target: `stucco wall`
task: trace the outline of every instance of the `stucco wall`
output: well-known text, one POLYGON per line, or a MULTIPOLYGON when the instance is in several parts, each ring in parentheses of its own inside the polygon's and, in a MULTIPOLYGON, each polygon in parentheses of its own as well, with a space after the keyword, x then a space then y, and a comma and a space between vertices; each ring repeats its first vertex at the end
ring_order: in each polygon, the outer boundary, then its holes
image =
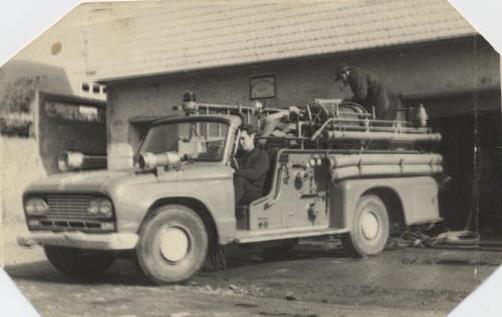
POLYGON ((53 112, 50 116, 49 111, 45 106, 50 102, 57 103, 66 108, 83 106, 103 108, 105 103, 95 100, 85 99, 72 96, 57 95, 35 92, 35 98, 31 102, 31 106, 33 118, 33 135, 27 138, 0 136, 0 214, 5 222, 9 222, 21 220, 23 213, 21 200, 23 191, 29 184, 37 179, 60 172, 57 167, 57 160, 59 152, 67 150, 78 151, 89 154, 105 154, 106 149, 105 118, 101 115, 99 121, 85 121, 74 119, 70 120, 53 112))
POLYGON ((1 209, 3 211, 2 220, 5 222, 19 221, 23 219, 23 212, 21 199, 21 195, 23 191, 30 183, 36 179, 44 177, 47 175, 40 156, 37 139, 31 138, 22 138, 0 137, 0 175, 1 183, 0 187, 1 209))
MULTIPOLYGON (((480 38, 470 38, 450 42, 372 51, 344 56, 327 56, 301 60, 283 61, 270 64, 251 65, 162 76, 134 80, 111 82, 108 86, 108 151, 110 168, 120 168, 130 165, 136 138, 129 123, 130 119, 138 116, 165 115, 171 113, 172 106, 179 104, 183 91, 190 88, 196 92, 198 101, 217 103, 239 103, 245 105, 251 104, 249 97, 249 81, 252 76, 275 75, 276 85, 276 97, 265 101, 268 106, 286 107, 292 105, 301 105, 314 98, 337 98, 350 96, 350 91, 339 84, 334 85, 331 79, 334 65, 340 62, 346 62, 372 70, 383 77, 397 92, 407 96, 429 96, 498 88, 500 83, 499 66, 499 57, 493 49, 480 38)), ((458 111, 469 111, 467 108, 458 111)))

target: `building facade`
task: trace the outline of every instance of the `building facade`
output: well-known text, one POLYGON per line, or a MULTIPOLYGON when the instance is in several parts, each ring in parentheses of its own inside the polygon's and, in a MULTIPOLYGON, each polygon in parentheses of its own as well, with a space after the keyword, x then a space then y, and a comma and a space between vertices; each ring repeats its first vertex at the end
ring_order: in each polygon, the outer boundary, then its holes
POLYGON ((340 62, 347 62, 373 71, 378 74, 410 103, 424 102, 432 117, 452 117, 473 113, 473 96, 478 94, 480 111, 496 111, 500 105, 499 96, 499 88, 498 55, 482 38, 470 37, 446 42, 425 43, 418 45, 396 47, 339 55, 335 54, 248 65, 223 67, 216 69, 112 81, 107 81, 109 92, 108 154, 111 168, 121 168, 131 164, 131 157, 138 142, 137 122, 143 118, 154 117, 171 114, 173 106, 179 104, 184 91, 190 89, 196 92, 198 100, 204 102, 250 105, 253 101, 251 94, 252 79, 264 77, 274 77, 275 92, 273 97, 260 99, 268 106, 276 107, 301 106, 316 98, 341 98, 350 97, 350 90, 333 81, 333 67, 340 62), (478 49, 478 55, 472 55, 474 45, 484 45, 484 49, 478 49))
POLYGON ((108 88, 107 128, 109 169, 130 167, 135 150, 148 123, 154 118, 172 113, 172 107, 180 103, 184 90, 194 90, 200 102, 250 105, 254 100, 255 84, 263 80, 267 82, 260 99, 267 106, 279 107, 300 106, 315 98, 343 98, 351 96, 349 89, 333 82, 333 68, 337 63, 344 62, 368 69, 376 73, 404 98, 406 105, 424 103, 434 128, 444 134, 439 150, 444 155, 447 174, 452 177, 452 187, 442 196, 444 216, 453 227, 464 227, 468 214, 482 207, 487 223, 500 218, 500 201, 496 198, 501 187, 492 170, 498 168, 497 148, 500 144, 500 55, 444 0, 422 0, 418 1, 392 0, 373 2, 355 0, 342 2, 319 2, 308 4, 252 4, 195 6, 188 4, 157 3, 138 11, 134 17, 98 25, 102 35, 89 38, 89 54, 88 71, 108 88), (113 38, 106 35, 113 31, 113 38))

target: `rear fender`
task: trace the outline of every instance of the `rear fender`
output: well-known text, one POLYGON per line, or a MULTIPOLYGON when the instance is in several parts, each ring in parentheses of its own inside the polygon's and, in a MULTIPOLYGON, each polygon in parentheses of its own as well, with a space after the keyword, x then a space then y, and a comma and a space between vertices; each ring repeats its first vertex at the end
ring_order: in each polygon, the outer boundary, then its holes
POLYGON ((330 190, 329 204, 331 217, 330 222, 331 227, 339 229, 351 228, 353 216, 360 198, 366 194, 374 194, 379 196, 386 205, 392 222, 398 222, 402 225, 406 226, 440 221, 438 202, 438 187, 436 181, 431 177, 407 177, 403 178, 384 178, 347 180, 333 184, 330 190))

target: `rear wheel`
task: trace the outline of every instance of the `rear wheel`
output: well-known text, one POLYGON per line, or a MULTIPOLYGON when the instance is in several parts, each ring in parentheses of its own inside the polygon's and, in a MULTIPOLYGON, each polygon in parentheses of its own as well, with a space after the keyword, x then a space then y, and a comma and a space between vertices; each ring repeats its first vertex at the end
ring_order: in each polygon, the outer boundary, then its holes
POLYGON ((342 243, 345 249, 352 255, 356 257, 369 256, 375 255, 381 252, 385 247, 389 234, 389 223, 387 210, 385 205, 379 197, 375 195, 366 195, 361 197, 357 205, 352 224, 351 231, 342 237, 342 243))
POLYGON ((60 272, 76 277, 91 277, 103 272, 112 265, 115 258, 113 253, 99 250, 87 250, 75 248, 45 245, 44 247, 44 251, 49 262, 60 272))
POLYGON ((175 283, 187 280, 201 268, 204 263, 208 250, 208 237, 206 228, 200 217, 191 209, 182 205, 170 205, 159 208, 145 221, 140 230, 140 237, 136 252, 138 263, 141 269, 149 280, 157 284, 175 283))

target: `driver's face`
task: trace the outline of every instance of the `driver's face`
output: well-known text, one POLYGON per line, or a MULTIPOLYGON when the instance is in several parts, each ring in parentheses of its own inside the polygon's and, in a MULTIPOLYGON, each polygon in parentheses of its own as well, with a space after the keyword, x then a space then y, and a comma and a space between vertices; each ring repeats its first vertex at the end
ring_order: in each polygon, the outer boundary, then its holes
POLYGON ((248 135, 247 131, 242 131, 241 133, 239 142, 241 149, 245 151, 245 152, 249 152, 253 150, 254 148, 254 134, 248 135))

